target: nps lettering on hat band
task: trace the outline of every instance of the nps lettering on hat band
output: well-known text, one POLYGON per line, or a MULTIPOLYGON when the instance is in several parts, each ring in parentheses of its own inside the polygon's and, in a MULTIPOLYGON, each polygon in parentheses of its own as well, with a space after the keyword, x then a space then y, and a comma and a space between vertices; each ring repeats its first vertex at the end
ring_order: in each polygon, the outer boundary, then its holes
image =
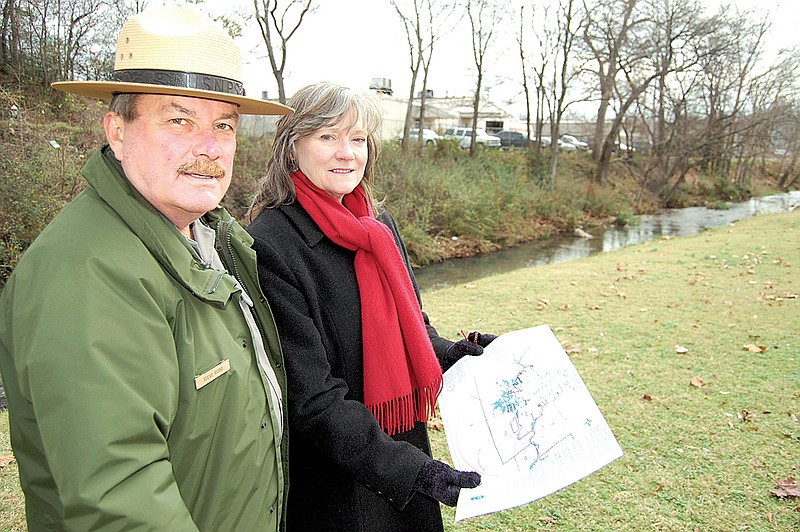
POLYGON ((128 70, 117 70, 112 73, 112 81, 127 83, 136 83, 177 87, 210 91, 240 96, 245 96, 245 91, 242 83, 237 81, 217 76, 195 73, 148 69, 132 69, 128 70))

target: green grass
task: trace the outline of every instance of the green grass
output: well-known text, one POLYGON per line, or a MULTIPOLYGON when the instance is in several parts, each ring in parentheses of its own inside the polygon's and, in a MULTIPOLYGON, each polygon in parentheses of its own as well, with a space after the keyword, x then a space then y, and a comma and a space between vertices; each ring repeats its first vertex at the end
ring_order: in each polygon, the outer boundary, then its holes
MULTIPOLYGON (((547 323, 570 351, 572 359, 620 443, 624 456, 596 473, 552 495, 518 508, 455 523, 453 509, 444 509, 447 530, 672 531, 797 530, 800 526, 800 499, 779 499, 770 493, 776 479, 800 476, 800 425, 790 417, 800 413, 800 213, 796 212, 758 217, 685 239, 663 239, 572 262, 526 269, 424 294, 425 307, 442 335, 457 339, 460 329, 498 333, 547 323), (707 383, 702 388, 690 384, 695 376, 707 383), (764 351, 751 352, 743 346, 763 346, 764 351)), ((23 509, 14 464, 0 469, 0 530, 20 529, 23 509)), ((434 456, 450 462, 443 431, 433 431, 434 456)), ((0 457, 10 455, 7 436, 7 413, 0 415, 0 457)))
MULTIPOLYGON (((799 212, 752 219, 686 239, 664 239, 573 262, 522 270, 423 295, 425 306, 442 335, 456 339, 459 329, 497 333, 548 323, 564 345, 576 351, 570 355, 620 443, 624 457, 570 487, 528 505, 454 524, 454 510, 444 509, 448 530, 796 530, 800 525, 800 499, 779 499, 770 494, 775 479, 800 476, 800 425, 789 416, 800 414, 800 219, 799 212), (690 384, 695 376, 707 383, 701 388, 690 384), (763 347, 764 351, 750 352, 748 345, 763 347), (688 349, 678 354, 677 345, 688 349)), ((436 456, 450 461, 443 432, 433 433, 436 456)))

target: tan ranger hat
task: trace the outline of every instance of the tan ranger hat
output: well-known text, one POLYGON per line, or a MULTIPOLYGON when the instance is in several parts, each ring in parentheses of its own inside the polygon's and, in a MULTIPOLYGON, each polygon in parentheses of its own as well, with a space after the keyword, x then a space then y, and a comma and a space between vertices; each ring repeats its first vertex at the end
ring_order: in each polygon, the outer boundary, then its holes
POLYGON ((78 95, 106 100, 118 93, 142 93, 176 95, 218 100, 237 104, 241 114, 278 115, 290 114, 294 110, 282 104, 246 97, 242 81, 242 66, 241 53, 231 37, 206 16, 186 7, 175 6, 147 10, 128 19, 120 31, 117 43, 114 71, 109 81, 73 81, 52 83, 53 88, 78 95))

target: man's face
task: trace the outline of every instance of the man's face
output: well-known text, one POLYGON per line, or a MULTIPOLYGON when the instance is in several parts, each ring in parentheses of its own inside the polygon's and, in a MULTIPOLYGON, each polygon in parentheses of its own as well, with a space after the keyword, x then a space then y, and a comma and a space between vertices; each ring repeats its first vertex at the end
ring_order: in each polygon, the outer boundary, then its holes
POLYGON ((107 113, 105 121, 106 133, 115 156, 121 163, 128 179, 138 192, 171 221, 185 234, 189 234, 189 225, 203 215, 217 206, 229 187, 236 145, 236 130, 238 118, 237 106, 230 103, 189 97, 162 95, 143 95, 136 102, 136 119, 127 122, 114 113, 107 113))

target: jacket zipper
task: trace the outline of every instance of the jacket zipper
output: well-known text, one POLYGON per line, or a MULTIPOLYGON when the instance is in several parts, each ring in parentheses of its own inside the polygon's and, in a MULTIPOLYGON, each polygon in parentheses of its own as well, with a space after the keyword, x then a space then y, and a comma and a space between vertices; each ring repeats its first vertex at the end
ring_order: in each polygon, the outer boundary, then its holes
MULTIPOLYGON (((266 352, 267 348, 266 336, 259 316, 255 309, 256 300, 250 297, 253 302, 253 309, 251 313, 261 338, 261 342, 264 348, 265 364, 269 365, 269 368, 262 368, 266 378, 267 383, 272 390, 272 394, 278 399, 279 404, 275 406, 277 415, 284 419, 283 400, 282 391, 277 380, 277 376, 266 352)), ((219 223, 219 232, 225 245, 220 247, 225 257, 225 262, 230 263, 231 273, 245 292, 247 289, 240 276, 231 241, 232 236, 230 229, 232 222, 231 220, 221 220, 219 223)), ((258 353, 256 347, 254 347, 258 359, 258 353)))

